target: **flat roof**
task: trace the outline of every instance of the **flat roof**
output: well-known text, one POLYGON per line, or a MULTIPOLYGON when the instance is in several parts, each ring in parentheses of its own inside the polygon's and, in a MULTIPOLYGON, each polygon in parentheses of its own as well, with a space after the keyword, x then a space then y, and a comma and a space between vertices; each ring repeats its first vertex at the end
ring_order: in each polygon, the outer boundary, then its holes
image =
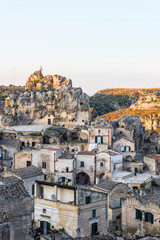
POLYGON ((93 151, 83 151, 81 152, 80 152, 76 155, 95 155, 97 154, 93 151))
POLYGON ((65 185, 63 185, 55 183, 43 181, 39 181, 37 180, 34 182, 38 182, 36 183, 41 184, 49 186, 58 186, 60 188, 64 188, 68 189, 75 190, 78 188, 76 187, 65 185))
POLYGON ((4 129, 5 132, 5 130, 9 131, 22 132, 39 132, 43 131, 52 126, 53 125, 20 125, 18 126, 13 126, 8 128, 8 127, 4 129))

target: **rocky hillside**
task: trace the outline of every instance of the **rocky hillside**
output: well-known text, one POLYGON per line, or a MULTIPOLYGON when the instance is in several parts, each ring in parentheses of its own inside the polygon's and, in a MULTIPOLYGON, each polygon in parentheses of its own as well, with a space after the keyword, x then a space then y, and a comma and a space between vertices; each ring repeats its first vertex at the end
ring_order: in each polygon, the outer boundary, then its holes
POLYGON ((81 122, 89 121, 89 97, 83 92, 81 88, 72 88, 72 80, 56 75, 50 75, 43 77, 41 69, 33 73, 26 82, 25 91, 21 92, 18 91, 10 94, 6 100, 6 104, 4 109, 5 113, 2 117, 1 122, 3 126, 19 125, 28 124, 56 124, 59 122, 64 122, 68 121, 73 122, 81 122))
POLYGON ((102 115, 101 117, 106 119, 107 120, 119 119, 120 118, 124 116, 134 115, 141 118, 142 123, 145 128, 145 130, 149 130, 160 131, 160 89, 156 88, 152 88, 154 89, 115 89, 115 95, 113 95, 114 93, 114 89, 108 89, 100 91, 103 96, 104 93, 104 95, 109 97, 111 95, 105 95, 107 94, 111 94, 111 92, 113 96, 117 97, 117 94, 122 94, 122 96, 125 96, 125 94, 129 94, 126 96, 130 96, 134 97, 134 93, 137 98, 137 101, 129 106, 128 108, 119 109, 116 111, 104 114, 102 110, 102 115))

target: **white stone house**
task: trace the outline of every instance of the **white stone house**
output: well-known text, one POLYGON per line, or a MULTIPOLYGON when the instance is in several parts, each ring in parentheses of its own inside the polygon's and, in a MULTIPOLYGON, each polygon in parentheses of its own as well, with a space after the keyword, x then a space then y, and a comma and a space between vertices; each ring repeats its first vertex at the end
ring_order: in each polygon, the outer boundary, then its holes
POLYGON ((33 165, 41 169, 45 177, 45 180, 53 182, 55 177, 55 163, 56 159, 62 155, 62 149, 60 148, 53 147, 52 145, 46 146, 47 145, 43 145, 43 148, 39 149, 28 149, 30 148, 21 151, 16 154, 15 155, 13 165, 13 169, 15 169, 27 167, 33 165))
POLYGON ((64 153, 63 155, 56 159, 55 164, 55 182, 61 183, 63 184, 74 185, 75 181, 75 159, 74 154, 68 153, 64 153))

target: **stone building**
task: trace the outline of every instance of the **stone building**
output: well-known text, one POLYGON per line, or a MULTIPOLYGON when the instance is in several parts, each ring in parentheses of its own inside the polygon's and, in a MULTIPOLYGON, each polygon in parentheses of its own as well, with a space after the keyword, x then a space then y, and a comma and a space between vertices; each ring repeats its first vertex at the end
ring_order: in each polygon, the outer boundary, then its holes
POLYGON ((127 198, 128 194, 128 192, 131 190, 124 184, 115 182, 110 179, 104 179, 98 184, 93 187, 96 189, 107 193, 108 199, 108 225, 109 229, 107 230, 113 231, 111 232, 115 233, 115 231, 121 231, 122 229, 122 206, 122 201, 127 198))
POLYGON ((155 236, 159 236, 160 226, 159 224, 160 220, 160 204, 159 195, 138 195, 136 196, 131 196, 124 200, 122 206, 122 228, 124 236, 129 237, 131 233, 132 234, 136 236, 143 236, 148 235, 155 236))
POLYGON ((4 181, 5 182, 1 182, 0 187, 0 239, 3 240, 31 240, 32 222, 32 208, 31 199, 29 195, 21 182, 17 182, 7 183, 5 181, 7 179, 6 177, 4 181))
POLYGON ((117 120, 113 120, 112 122, 113 128, 113 150, 118 151, 119 151, 123 154, 124 158, 131 160, 135 158, 141 160, 143 159, 143 155, 144 133, 143 128, 140 117, 132 116, 133 115, 129 116, 126 116, 121 118, 117 120))
POLYGON ((143 160, 146 165, 146 169, 153 175, 158 175, 160 172, 160 154, 149 154, 151 155, 144 156, 144 160, 143 160))
POLYGON ((70 153, 64 153, 63 155, 56 159, 55 164, 55 182, 63 183, 71 185, 74 185, 75 183, 75 159, 74 154, 70 153))
POLYGON ((43 148, 39 149, 25 149, 16 154, 15 155, 13 165, 13 169, 15 169, 27 167, 33 165, 42 170, 43 173, 45 177, 45 180, 50 181, 54 181, 55 175, 55 163, 56 159, 62 155, 62 150, 61 148, 57 148, 50 145, 43 145, 43 148))
POLYGON ((107 211, 107 193, 101 193, 97 191, 84 188, 79 188, 68 186, 60 185, 52 183, 44 182, 37 181, 36 185, 35 200, 35 226, 40 228, 44 235, 51 229, 63 229, 66 233, 72 237, 88 237, 92 235, 102 235, 107 233, 107 221, 108 216, 107 211))
POLYGON ((112 173, 116 171, 116 172, 121 171, 123 166, 123 162, 122 155, 114 151, 110 150, 109 150, 99 152, 93 151, 87 151, 79 152, 79 153, 75 155, 76 161, 76 183, 79 184, 90 184, 92 185, 99 181, 106 175, 110 177, 112 176, 112 173))
POLYGON ((108 124, 105 122, 98 122, 101 120, 97 120, 97 121, 90 126, 89 125, 88 132, 88 142, 92 144, 96 144, 98 145, 98 149, 104 150, 111 149, 112 145, 112 140, 113 130, 112 126, 108 124))
POLYGON ((4 177, 8 177, 12 176, 16 177, 22 181, 23 181, 24 186, 28 193, 29 193, 30 197, 34 198, 34 191, 35 181, 38 180, 43 181, 44 179, 44 175, 41 170, 36 167, 33 164, 32 166, 21 168, 13 170, 6 171, 1 175, 4 177))

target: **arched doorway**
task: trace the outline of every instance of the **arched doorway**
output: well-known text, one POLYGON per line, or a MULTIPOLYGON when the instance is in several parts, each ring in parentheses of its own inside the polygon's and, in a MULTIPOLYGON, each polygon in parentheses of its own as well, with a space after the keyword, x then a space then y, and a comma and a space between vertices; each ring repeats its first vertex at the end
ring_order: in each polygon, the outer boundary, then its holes
POLYGON ((76 177, 76 183, 79 184, 85 185, 86 183, 86 185, 89 184, 90 184, 90 180, 89 175, 83 172, 81 172, 77 174, 76 177))

